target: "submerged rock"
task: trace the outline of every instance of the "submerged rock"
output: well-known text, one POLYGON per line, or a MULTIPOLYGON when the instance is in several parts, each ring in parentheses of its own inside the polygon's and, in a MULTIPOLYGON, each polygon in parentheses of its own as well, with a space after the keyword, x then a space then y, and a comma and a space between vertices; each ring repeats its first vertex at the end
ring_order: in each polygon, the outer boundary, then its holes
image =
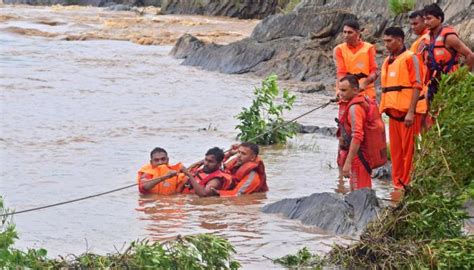
POLYGON ((193 52, 197 50, 202 47, 204 43, 195 37, 190 34, 186 34, 181 37, 180 37, 170 53, 170 55, 172 55, 176 57, 177 58, 185 58, 193 52))
POLYGON ((331 193, 316 193, 306 197, 291 199, 286 199, 264 206, 262 210, 265 213, 281 213, 285 218, 301 220, 302 224, 316 226, 330 233, 354 236, 359 236, 368 223, 376 217, 381 207, 374 191, 370 189, 360 189, 346 195, 331 193))

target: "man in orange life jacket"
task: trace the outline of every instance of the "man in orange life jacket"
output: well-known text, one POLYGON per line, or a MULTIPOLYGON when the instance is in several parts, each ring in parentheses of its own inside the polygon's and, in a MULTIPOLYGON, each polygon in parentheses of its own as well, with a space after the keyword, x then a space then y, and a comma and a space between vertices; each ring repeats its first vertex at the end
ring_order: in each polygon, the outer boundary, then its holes
MULTIPOLYGON (((340 79, 351 74, 356 76, 359 81, 359 87, 365 94, 374 99, 376 98, 376 93, 374 83, 377 78, 377 64, 375 59, 376 53, 374 45, 361 40, 360 25, 356 20, 347 20, 343 22, 343 37, 345 42, 335 47, 333 53, 334 60, 336 68, 336 96, 339 100, 339 87, 340 79)), ((347 101, 341 99, 339 102, 338 118, 340 119, 344 113, 347 106, 347 101)), ((343 152, 338 152, 338 160, 346 159, 343 152)), ((339 167, 340 176, 342 180, 342 164, 339 167)), ((338 137, 341 143, 343 142, 343 138, 338 133, 338 137)))
POLYGON ((420 93, 422 89, 421 76, 422 69, 417 57, 413 52, 405 49, 404 42, 404 33, 402 29, 397 27, 390 27, 385 30, 383 38, 385 46, 390 54, 384 61, 381 71, 381 77, 382 95, 380 105, 380 111, 389 116, 389 135, 392 164, 392 178, 393 184, 396 189, 402 189, 409 184, 414 151, 415 135, 419 132, 421 125, 422 114, 426 113, 426 99, 419 100, 420 93))
POLYGON ((377 64, 375 59, 376 53, 375 46, 361 40, 360 25, 356 20, 346 20, 343 24, 343 37, 345 42, 339 45, 334 48, 333 55, 336 67, 337 76, 336 85, 336 95, 339 90, 338 86, 341 78, 347 75, 355 75, 359 81, 359 89, 366 95, 375 99, 376 93, 374 83, 378 77, 377 72, 377 64))
POLYGON ((225 190, 229 189, 232 183, 232 178, 230 174, 228 174, 221 170, 224 154, 223 150, 217 147, 215 147, 208 150, 205 155, 203 163, 198 165, 196 169, 192 168, 190 173, 184 166, 181 170, 188 178, 188 182, 182 193, 194 193, 200 197, 219 196, 218 190, 225 190))
POLYGON ((364 94, 360 93, 358 79, 353 75, 347 75, 339 80, 339 91, 341 98, 350 104, 347 109, 349 113, 345 113, 341 119, 340 117, 340 128, 344 130, 342 136, 351 137, 339 147, 345 152, 342 162, 342 175, 346 177, 350 177, 350 183, 351 191, 363 188, 372 188, 371 176, 363 164, 358 155, 359 149, 361 144, 364 139, 364 127, 367 118, 366 111, 362 106, 363 105, 357 103, 353 104, 353 99, 364 99, 364 94))
POLYGON ((425 39, 425 47, 424 56, 428 71, 425 81, 428 85, 428 99, 430 103, 437 90, 438 85, 438 81, 441 77, 441 74, 445 74, 453 72, 458 69, 459 54, 465 57, 465 63, 472 72, 474 64, 474 54, 459 38, 456 32, 452 27, 442 24, 444 20, 444 13, 440 7, 436 4, 431 4, 424 7, 423 11, 424 15, 424 21, 429 30, 429 39, 425 39))
MULTIPOLYGON (((417 56, 421 66, 422 71, 421 75, 422 81, 422 90, 419 99, 423 99, 427 98, 427 94, 428 88, 425 82, 425 79, 427 71, 426 65, 424 63, 424 58, 423 54, 425 46, 425 42, 429 37, 429 30, 424 22, 424 15, 423 10, 413 11, 409 16, 410 28, 418 37, 411 45, 410 50, 417 56)), ((426 129, 432 126, 432 120, 427 111, 427 113, 423 115, 422 124, 423 129, 426 129)))
POLYGON ((247 142, 243 142, 237 148, 237 158, 229 159, 225 164, 225 170, 232 175, 234 185, 232 189, 228 190, 218 191, 219 195, 223 197, 232 196, 236 196, 244 194, 249 194, 259 192, 265 192, 269 190, 266 181, 266 177, 265 168, 263 162, 259 157, 259 147, 255 144, 247 142))
POLYGON ((185 176, 177 172, 184 166, 180 163, 173 165, 168 165, 169 160, 168 155, 165 149, 158 147, 151 151, 150 156, 150 163, 145 165, 138 171, 137 180, 140 193, 145 194, 154 194, 169 195, 178 193, 178 192, 184 184, 185 176))

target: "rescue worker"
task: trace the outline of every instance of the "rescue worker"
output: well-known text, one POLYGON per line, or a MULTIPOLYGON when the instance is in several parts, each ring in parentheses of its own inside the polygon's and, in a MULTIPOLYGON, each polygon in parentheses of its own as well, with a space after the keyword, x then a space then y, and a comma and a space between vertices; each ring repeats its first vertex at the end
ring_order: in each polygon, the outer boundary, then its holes
POLYGON ((149 164, 144 165, 138 172, 137 180, 140 193, 145 194, 154 194, 169 195, 179 193, 177 192, 183 188, 180 186, 184 185, 185 179, 184 175, 179 172, 183 166, 181 163, 174 165, 169 165, 169 160, 168 155, 165 149, 158 147, 151 151, 149 164))
MULTIPOLYGON (((410 28, 418 37, 411 45, 410 49, 418 58, 422 71, 421 75, 422 81, 422 90, 419 99, 423 99, 427 98, 427 94, 428 88, 425 82, 425 79, 427 71, 426 65, 424 64, 423 53, 425 46, 425 40, 429 40, 429 30, 424 22, 424 16, 423 10, 413 11, 409 16, 410 28)), ((427 110, 427 113, 423 115, 422 124, 422 129, 425 130, 432 126, 432 119, 427 110)))
POLYGON ((410 27, 414 34, 416 34, 418 38, 413 42, 410 48, 411 51, 416 54, 422 56, 423 51, 425 44, 425 39, 429 38, 429 30, 427 26, 425 25, 424 21, 423 10, 413 11, 409 16, 409 19, 410 27))
POLYGON ((265 165, 258 155, 259 153, 259 148, 256 144, 245 142, 237 146, 233 147, 234 149, 230 152, 234 152, 237 147, 237 157, 227 160, 224 166, 226 172, 232 174, 233 184, 233 189, 218 191, 219 195, 223 197, 232 196, 236 196, 244 194, 250 194, 258 192, 264 192, 268 191, 268 187, 266 181, 265 165))
POLYGON ((397 27, 390 27, 385 30, 383 38, 385 46, 390 54, 384 61, 381 71, 381 79, 382 93, 380 107, 380 111, 389 116, 389 135, 392 166, 392 178, 393 184, 396 189, 402 189, 409 184, 414 151, 415 135, 419 132, 421 125, 422 114, 426 113, 426 99, 419 100, 419 96, 422 89, 421 76, 422 69, 417 57, 413 52, 405 49, 404 42, 404 33, 402 29, 397 27))
POLYGON ((424 15, 424 21, 429 30, 429 39, 425 40, 424 60, 427 67, 427 75, 424 82, 428 84, 428 101, 431 102, 433 97, 437 90, 438 86, 438 82, 441 77, 441 74, 445 74, 453 72, 458 69, 459 59, 460 54, 465 58, 465 63, 472 72, 474 64, 474 54, 459 38, 455 30, 451 26, 443 25, 444 19, 444 13, 440 7, 436 4, 431 4, 424 7, 423 11, 424 15))
POLYGON ((364 139, 364 126, 366 123, 366 109, 359 103, 352 104, 354 99, 364 99, 364 94, 360 92, 358 80, 354 75, 347 75, 339 80, 339 87, 340 97, 350 104, 347 109, 348 111, 340 121, 340 128, 344 129, 342 136, 350 136, 351 139, 344 143, 350 145, 339 145, 345 153, 342 162, 342 175, 350 178, 350 187, 351 191, 363 188, 371 188, 372 186, 371 176, 360 159, 358 154, 361 144, 364 139))
POLYGON ((378 77, 377 72, 377 64, 375 59, 376 53, 375 46, 361 40, 360 25, 356 20, 346 20, 343 24, 343 34, 344 42, 335 47, 333 54, 336 67, 337 76, 336 85, 336 96, 339 91, 338 83, 339 84, 341 78, 351 74, 356 76, 359 80, 359 89, 368 96, 375 99, 376 93, 374 83, 378 77))
MULTIPOLYGON (((347 105, 347 102, 339 98, 339 87, 340 79, 351 74, 357 76, 359 80, 359 89, 368 96, 374 99, 376 98, 376 93, 374 83, 378 76, 377 73, 377 64, 375 59, 376 53, 374 45, 361 40, 360 25, 356 20, 347 20, 343 22, 343 33, 344 43, 340 44, 334 48, 333 55, 336 68, 336 99, 339 99, 339 105, 338 118, 340 119, 344 113, 347 105)), ((342 166, 339 162, 345 158, 343 151, 338 153, 339 175, 341 181, 342 179, 342 166)), ((343 139, 337 134, 341 143, 343 139)))
POLYGON ((188 182, 184 188, 183 193, 194 193, 200 197, 219 196, 218 190, 225 190, 229 189, 232 183, 232 179, 231 175, 226 173, 221 169, 224 156, 223 150, 217 147, 215 147, 208 150, 205 155, 203 163, 195 169, 191 169, 191 172, 184 167, 180 169, 188 178, 188 182))

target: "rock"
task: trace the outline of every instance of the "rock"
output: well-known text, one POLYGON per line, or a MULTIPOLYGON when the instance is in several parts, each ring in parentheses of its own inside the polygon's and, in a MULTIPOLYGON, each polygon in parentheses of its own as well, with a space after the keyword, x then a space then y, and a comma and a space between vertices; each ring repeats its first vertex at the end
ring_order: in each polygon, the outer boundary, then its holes
POLYGON ((130 5, 118 4, 114 5, 111 5, 107 7, 108 10, 117 11, 129 11, 133 8, 130 5))
POLYGON ((341 235, 359 236, 368 223, 376 217, 381 208, 378 199, 376 198, 375 191, 368 189, 360 189, 345 195, 330 193, 316 193, 306 197, 291 199, 286 199, 264 206, 262 210, 265 213, 281 213, 285 218, 301 220, 302 224, 316 226, 330 233, 341 235))
POLYGON ((177 42, 169 54, 174 56, 177 58, 185 58, 189 55, 203 46, 204 46, 204 43, 195 37, 189 34, 186 34, 179 38, 177 42))
POLYGON ((323 127, 307 125, 303 125, 298 123, 296 123, 298 126, 298 132, 301 133, 305 134, 310 133, 316 133, 321 134, 327 136, 335 137, 336 136, 337 128, 335 127, 323 127))
MULTIPOLYGON (((201 66, 209 70, 232 74, 245 73, 251 71, 252 68, 263 61, 270 59, 273 55, 274 51, 272 48, 256 42, 247 42, 247 39, 234 43, 230 46, 225 46, 213 44, 207 45, 200 48, 188 55, 182 64, 193 66, 201 66)), ((180 47, 176 47, 176 51, 180 51, 180 47)))
MULTIPOLYGON (((85 6, 108 7, 117 5, 132 6, 161 6, 161 0, 99 0, 3 0, 3 4, 17 4, 40 5, 74 5, 85 6)), ((112 10, 122 11, 122 10, 126 11, 131 10, 123 7, 118 7, 112 10)))
POLYGON ((238 0, 204 0, 200 1, 192 0, 164 0, 161 7, 162 7, 161 12, 164 14, 193 14, 217 16, 223 16, 236 17, 242 19, 260 19, 272 14, 275 14, 285 7, 291 0, 244 0, 246 1, 238 0))

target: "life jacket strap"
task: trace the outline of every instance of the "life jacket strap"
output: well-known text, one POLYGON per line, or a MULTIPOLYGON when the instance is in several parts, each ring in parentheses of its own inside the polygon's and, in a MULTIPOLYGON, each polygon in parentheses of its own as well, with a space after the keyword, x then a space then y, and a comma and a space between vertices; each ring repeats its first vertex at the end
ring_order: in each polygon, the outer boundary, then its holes
POLYGON ((382 92, 385 93, 395 91, 402 91, 404 89, 411 89, 414 87, 406 86, 394 86, 390 87, 382 87, 382 92))

